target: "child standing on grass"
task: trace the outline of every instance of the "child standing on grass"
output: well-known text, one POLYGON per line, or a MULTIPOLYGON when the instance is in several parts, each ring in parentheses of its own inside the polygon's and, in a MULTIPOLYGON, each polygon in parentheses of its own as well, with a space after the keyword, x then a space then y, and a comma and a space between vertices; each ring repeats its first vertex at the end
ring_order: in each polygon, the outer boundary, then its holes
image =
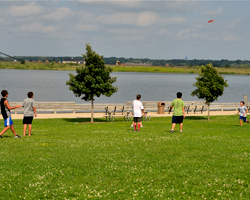
MULTIPOLYGON (((135 127, 133 126, 136 125, 135 121, 134 123, 133 121, 131 127, 135 127)), ((140 127, 144 127, 142 126, 142 122, 137 123, 140 124, 140 127)))
POLYGON ((140 102, 141 96, 139 93, 136 97, 136 100, 134 100, 132 105, 134 118, 134 131, 140 131, 140 127, 141 123, 140 125, 141 119, 141 112, 143 112, 145 116, 144 108, 141 101, 140 102), (138 126, 138 129, 135 128, 138 126))
POLYGON ((171 111, 174 106, 174 110, 172 120, 172 127, 171 132, 173 133, 174 131, 174 127, 175 129, 176 124, 180 124, 180 132, 182 132, 183 126, 183 118, 185 118, 185 114, 184 103, 181 99, 182 98, 182 94, 183 93, 179 92, 177 94, 177 99, 175 99, 173 100, 171 105, 170 110, 171 111))
POLYGON ((240 115, 239 118, 240 125, 243 126, 242 121, 243 120, 245 122, 249 123, 249 121, 250 120, 246 119, 247 115, 247 111, 248 111, 246 107, 243 105, 245 104, 244 101, 241 101, 240 104, 240 108, 239 106, 237 115, 240 115))
POLYGON ((15 107, 10 107, 9 103, 7 99, 8 95, 8 91, 6 90, 2 90, 1 95, 2 95, 1 104, 1 113, 4 119, 4 125, 5 127, 0 134, 0 138, 2 138, 2 135, 10 128, 13 133, 15 138, 18 138, 22 136, 17 135, 15 131, 13 122, 11 118, 11 114, 10 110, 21 107, 21 105, 13 106, 15 107))
POLYGON ((24 124, 23 131, 23 136, 27 136, 26 135, 27 124, 29 127, 28 136, 31 136, 32 124, 34 114, 36 118, 37 116, 35 104, 35 101, 33 99, 33 92, 28 92, 27 96, 29 97, 25 99, 22 104, 22 107, 24 107, 24 111, 23 124, 24 124))

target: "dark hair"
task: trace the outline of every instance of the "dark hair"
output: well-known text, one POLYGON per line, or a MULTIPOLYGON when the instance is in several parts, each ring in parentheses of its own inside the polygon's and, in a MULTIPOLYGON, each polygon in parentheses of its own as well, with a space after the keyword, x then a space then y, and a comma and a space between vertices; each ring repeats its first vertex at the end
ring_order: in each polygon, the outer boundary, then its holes
POLYGON ((142 98, 141 97, 141 95, 139 94, 135 97, 138 99, 142 98))
POLYGON ((243 103, 244 106, 245 102, 243 101, 240 102, 243 103))
POLYGON ((33 92, 28 92, 27 95, 30 99, 33 95, 33 92))
POLYGON ((2 90, 1 95, 3 96, 1 97, 6 97, 6 96, 8 93, 8 91, 6 90, 2 90))
POLYGON ((177 98, 181 98, 182 97, 182 93, 180 92, 177 93, 177 98))

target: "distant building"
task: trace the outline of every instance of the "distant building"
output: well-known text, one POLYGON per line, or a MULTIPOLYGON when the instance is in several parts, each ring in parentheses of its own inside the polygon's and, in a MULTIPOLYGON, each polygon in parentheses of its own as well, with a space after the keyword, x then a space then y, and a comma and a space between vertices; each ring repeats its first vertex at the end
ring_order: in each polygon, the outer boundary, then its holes
POLYGON ((85 64, 85 60, 82 58, 75 58, 71 57, 73 58, 66 58, 61 62, 67 64, 73 63, 78 64, 85 64))
POLYGON ((152 66, 150 64, 146 63, 126 63, 127 66, 152 66))

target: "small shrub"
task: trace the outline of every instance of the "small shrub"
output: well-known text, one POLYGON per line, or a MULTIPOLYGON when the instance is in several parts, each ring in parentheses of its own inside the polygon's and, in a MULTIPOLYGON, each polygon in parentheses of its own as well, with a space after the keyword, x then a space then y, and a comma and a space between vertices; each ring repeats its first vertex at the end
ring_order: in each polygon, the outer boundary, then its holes
POLYGON ((23 58, 21 61, 21 64, 25 64, 25 60, 23 58))

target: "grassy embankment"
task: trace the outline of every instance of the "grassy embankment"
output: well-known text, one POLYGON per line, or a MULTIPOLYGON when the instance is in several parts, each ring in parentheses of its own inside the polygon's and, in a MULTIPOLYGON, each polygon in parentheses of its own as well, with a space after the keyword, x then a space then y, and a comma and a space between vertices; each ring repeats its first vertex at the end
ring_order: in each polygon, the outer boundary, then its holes
MULTIPOLYGON (((114 72, 136 72, 157 73, 181 73, 194 74, 198 74, 199 70, 199 67, 195 66, 196 67, 171 67, 149 66, 110 66, 112 67, 114 72)), ((32 63, 20 64, 19 62, 13 63, 15 62, 0 62, 0 69, 17 69, 38 70, 60 70, 75 71, 76 67, 80 65, 71 64, 51 63, 32 63)), ((222 74, 243 75, 249 75, 250 73, 250 68, 218 68, 219 73, 222 74)))
MULTIPOLYGON (((14 139, 10 131, 4 134, 4 138, 0 140, 1 144, 0 163, 0 184, 1 192, 0 199, 116 199, 224 199, 250 199, 250 178, 249 174, 250 158, 250 144, 249 125, 239 126, 237 116, 219 116, 211 117, 211 121, 206 121, 204 117, 187 117, 184 122, 184 132, 180 134, 178 125, 175 133, 170 133, 171 123, 171 118, 153 118, 149 121, 144 121, 140 132, 134 132, 130 127, 131 123, 117 118, 115 122, 106 122, 102 119, 96 119, 99 123, 79 123, 87 119, 35 119, 33 125, 33 136, 14 139)), ((22 120, 14 120, 16 131, 22 134, 22 120)))

